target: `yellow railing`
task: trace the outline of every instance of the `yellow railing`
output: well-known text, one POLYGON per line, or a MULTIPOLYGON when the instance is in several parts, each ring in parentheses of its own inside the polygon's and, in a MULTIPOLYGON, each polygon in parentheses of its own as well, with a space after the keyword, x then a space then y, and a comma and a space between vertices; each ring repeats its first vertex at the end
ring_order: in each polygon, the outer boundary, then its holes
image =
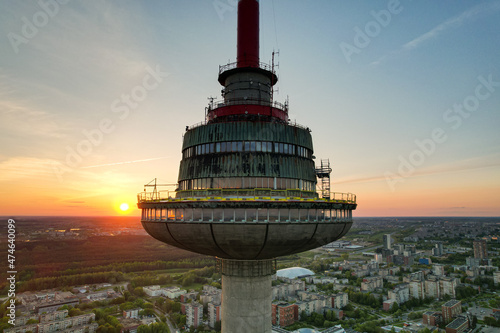
POLYGON ((144 192, 138 193, 138 202, 178 201, 193 200, 249 200, 290 200, 313 201, 332 201, 356 204, 356 195, 351 193, 344 193, 334 192, 330 194, 330 199, 318 198, 317 192, 311 191, 303 191, 295 189, 277 190, 267 188, 263 189, 255 188, 257 189, 216 189, 196 190, 174 191, 168 191, 144 192))

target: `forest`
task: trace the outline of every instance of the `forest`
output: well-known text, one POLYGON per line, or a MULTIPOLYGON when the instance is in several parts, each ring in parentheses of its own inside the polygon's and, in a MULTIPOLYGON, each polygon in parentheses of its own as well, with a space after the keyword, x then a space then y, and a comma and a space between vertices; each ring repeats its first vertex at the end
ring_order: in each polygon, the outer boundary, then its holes
MULTIPOLYGON (((85 240, 47 240, 32 242, 16 242, 16 262, 18 287, 17 292, 50 288, 73 285, 122 281, 124 273, 133 272, 175 268, 199 268, 214 264, 212 258, 185 251, 162 243, 149 236, 135 235, 120 235, 116 236, 109 236, 91 237, 85 240)), ((0 294, 5 294, 7 289, 5 272, 0 277, 0 294)))

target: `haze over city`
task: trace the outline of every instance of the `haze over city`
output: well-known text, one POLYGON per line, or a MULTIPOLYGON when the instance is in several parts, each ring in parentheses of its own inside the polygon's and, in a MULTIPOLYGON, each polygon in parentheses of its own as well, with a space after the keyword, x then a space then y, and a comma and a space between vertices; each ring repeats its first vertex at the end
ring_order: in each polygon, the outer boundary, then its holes
MULTIPOLYGON (((274 99, 283 103, 290 95, 290 118, 312 129, 316 161, 329 157, 333 165, 332 191, 356 193, 359 204, 354 216, 500 216, 500 138, 498 134, 500 95, 500 1, 435 2, 431 1, 312 1, 261 0, 261 62, 270 62, 273 50, 280 52, 276 59, 279 79, 274 99)), ((136 193, 143 190, 142 185, 157 177, 161 183, 176 184, 184 129, 202 119, 210 96, 220 99, 221 87, 217 81, 218 67, 236 59, 236 8, 233 1, 69 1, 0 2, 0 29, 3 39, 0 57, 0 186, 3 199, 0 205, 0 215, 137 215, 136 193)))

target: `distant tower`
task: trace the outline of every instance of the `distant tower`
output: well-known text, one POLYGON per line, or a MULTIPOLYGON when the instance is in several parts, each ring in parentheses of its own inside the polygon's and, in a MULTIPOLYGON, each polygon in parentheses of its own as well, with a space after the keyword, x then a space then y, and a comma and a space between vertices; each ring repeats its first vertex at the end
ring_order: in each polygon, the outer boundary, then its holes
POLYGON ((356 207, 356 195, 335 193, 332 197, 319 197, 315 190, 317 182, 310 129, 293 123, 288 120, 288 105, 272 101, 272 90, 278 79, 273 67, 259 62, 259 2, 255 0, 240 0, 238 4, 238 44, 237 61, 219 68, 218 82, 223 86, 223 102, 210 102, 204 123, 187 128, 183 137, 182 156, 179 172, 178 187, 175 192, 140 192, 138 206, 142 211, 141 221, 145 230, 156 239, 182 249, 218 257, 222 276, 222 303, 221 316, 223 333, 271 333, 271 304, 272 298, 271 277, 275 270, 275 258, 316 248, 334 241, 346 234, 352 225, 352 212, 356 207))
POLYGON ((383 244, 384 250, 390 250, 392 248, 391 243, 391 236, 390 234, 386 234, 384 235, 383 236, 383 244))
POLYGON ((486 240, 482 239, 478 239, 480 240, 474 240, 473 242, 474 258, 479 259, 487 259, 488 257, 486 240))

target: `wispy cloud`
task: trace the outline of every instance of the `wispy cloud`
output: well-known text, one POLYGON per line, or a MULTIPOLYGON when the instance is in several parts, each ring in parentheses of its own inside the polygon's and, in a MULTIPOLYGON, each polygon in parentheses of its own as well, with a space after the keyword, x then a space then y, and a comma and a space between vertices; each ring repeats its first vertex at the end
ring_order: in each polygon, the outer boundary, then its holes
POLYGON ((377 60, 371 63, 371 65, 378 65, 389 58, 392 58, 405 51, 409 51, 417 48, 422 44, 431 39, 438 37, 445 32, 451 29, 457 29, 468 21, 472 20, 483 14, 492 13, 500 10, 500 1, 495 1, 497 2, 483 3, 475 6, 458 15, 443 22, 427 32, 417 37, 403 45, 401 48, 381 57, 377 60))
POLYGON ((486 3, 480 4, 471 8, 459 15, 449 19, 427 32, 420 36, 407 43, 402 48, 408 51, 417 47, 421 44, 429 39, 435 38, 444 32, 450 29, 455 29, 463 25, 465 22, 475 18, 483 13, 488 12, 496 11, 500 9, 500 2, 496 2, 492 3, 486 3))
POLYGON ((0 100, 0 127, 3 133, 18 134, 25 136, 35 136, 51 138, 65 138, 66 134, 64 128, 57 120, 54 115, 40 109, 36 109, 24 102, 3 99, 5 100, 0 100))
POLYGON ((52 166, 54 161, 50 159, 27 157, 13 157, 1 162, 0 163, 0 182, 9 181, 15 181, 23 179, 46 179, 53 176, 52 166))
MULTIPOLYGON (((500 168, 500 154, 493 154, 491 155, 457 161, 450 163, 446 163, 422 169, 405 178, 408 179, 425 176, 440 174, 448 174, 450 173, 484 169, 489 168, 500 168)), ((336 184, 343 184, 366 183, 371 182, 386 181, 386 177, 382 175, 373 175, 375 176, 370 176, 351 178, 340 179, 334 182, 336 184)))

